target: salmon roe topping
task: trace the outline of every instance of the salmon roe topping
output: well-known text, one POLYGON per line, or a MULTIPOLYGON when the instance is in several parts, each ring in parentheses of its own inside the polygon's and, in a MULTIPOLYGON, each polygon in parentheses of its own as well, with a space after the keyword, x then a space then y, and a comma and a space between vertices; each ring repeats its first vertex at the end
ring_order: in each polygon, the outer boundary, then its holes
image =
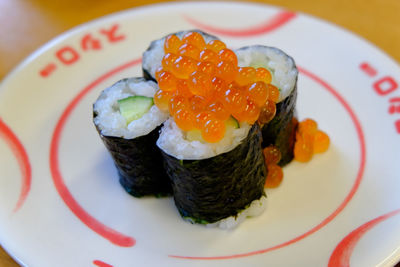
POLYGON ((181 45, 182 45, 182 41, 175 35, 170 35, 166 37, 164 44, 164 51, 167 53, 176 53, 181 45))
POLYGON ((271 74, 267 69, 261 67, 256 69, 256 76, 255 80, 263 82, 267 84, 271 83, 272 79, 272 75, 271 74))
POLYGON ((281 154, 280 150, 276 147, 271 145, 263 149, 263 153, 266 165, 274 164, 278 164, 281 159, 281 154))
POLYGON ((235 76, 235 81, 239 86, 243 86, 252 83, 255 79, 256 75, 256 71, 254 68, 250 67, 241 67, 238 69, 238 73, 236 77, 235 76))
POLYGON ((216 72, 216 65, 211 62, 199 62, 197 65, 197 69, 202 72, 210 76, 214 76, 216 72))
POLYGON ((166 91, 172 91, 176 90, 177 82, 177 78, 169 72, 165 71, 161 73, 160 72, 158 83, 161 90, 166 91))
POLYGON ((256 82, 251 84, 247 86, 246 90, 249 97, 250 98, 259 106, 262 106, 267 103, 266 102, 269 96, 269 92, 267 88, 267 85, 263 82, 258 81, 256 82))
POLYGON ((306 119, 298 123, 296 134, 296 139, 294 149, 294 156, 296 161, 303 162, 307 162, 311 160, 313 154, 317 153, 321 153, 325 152, 329 148, 330 142, 328 135, 324 132, 318 129, 318 125, 314 120, 310 119, 306 119))
POLYGON ((175 123, 177 124, 179 128, 180 128, 184 131, 189 131, 195 128, 194 122, 195 118, 193 113, 191 111, 184 109, 180 109, 178 110, 177 110, 174 116, 175 123))
POLYGON ((157 107, 161 110, 164 111, 168 111, 169 107, 169 102, 172 96, 172 92, 171 92, 159 90, 155 93, 154 98, 154 102, 157 107))
POLYGON ((195 124, 196 128, 201 129, 203 129, 204 128, 207 121, 215 119, 215 118, 212 113, 205 111, 201 111, 203 112, 199 112, 196 116, 195 124))
POLYGON ((314 153, 321 153, 325 152, 329 148, 330 142, 329 136, 324 132, 319 130, 318 129, 314 137, 314 153))
POLYGON ((187 32, 182 38, 182 42, 190 44, 196 47, 197 49, 202 50, 205 48, 206 44, 204 39, 202 35, 197 32, 187 32))
POLYGON ((223 41, 217 40, 213 40, 208 43, 207 42, 206 48, 211 50, 217 53, 223 49, 227 48, 226 47, 225 43, 221 42, 223 41))
POLYGON ((218 64, 219 60, 220 62, 218 54, 213 51, 209 49, 205 49, 200 52, 200 61, 205 62, 210 62, 214 64, 218 64))
POLYGON ((246 108, 247 103, 245 97, 241 91, 237 89, 233 88, 226 90, 223 100, 223 104, 226 108, 226 109, 232 113, 239 113, 243 112, 246 108))
POLYGON ((183 109, 187 109, 189 106, 189 104, 186 98, 182 96, 178 95, 172 97, 169 102, 169 109, 168 109, 171 115, 174 115, 178 110, 183 109))
POLYGON ((221 140, 224 136, 226 129, 225 123, 220 120, 214 119, 216 120, 211 119, 207 121, 206 122, 201 132, 201 134, 204 140, 210 143, 215 143, 221 140))
POLYGON ((274 102, 270 100, 267 100, 264 106, 262 106, 258 120, 259 124, 263 125, 270 122, 275 116, 276 112, 276 106, 274 102))
POLYGON ((274 102, 277 103, 279 99, 280 92, 278 88, 275 86, 271 84, 267 84, 268 91, 269 95, 268 99, 269 99, 274 102))
POLYGON ((221 50, 220 50, 218 54, 221 61, 224 61, 232 63, 235 66, 239 65, 238 64, 238 60, 236 54, 231 50, 226 48, 221 50))
POLYGON ((281 167, 275 164, 271 164, 267 166, 268 172, 266 179, 265 186, 267 188, 274 188, 278 187, 281 183, 283 179, 283 171, 281 167))
POLYGON ((198 60, 200 59, 200 50, 195 46, 189 43, 185 43, 179 47, 178 52, 179 55, 188 57, 193 59, 198 60))
POLYGON ((206 109, 215 115, 216 118, 221 120, 223 121, 227 120, 230 116, 230 114, 225 108, 222 103, 218 102, 214 102, 210 104, 209 104, 206 109))
POLYGON ((180 79, 188 79, 191 73, 193 73, 197 68, 196 61, 190 58, 182 56, 180 56, 176 58, 171 67, 171 73, 180 79))
POLYGON ((169 112, 180 129, 184 131, 190 131, 196 129, 201 132, 202 138, 207 142, 218 142, 224 137, 227 127, 232 127, 232 124, 225 124, 232 116, 240 123, 254 124, 257 120, 260 124, 268 123, 275 116, 276 110, 275 104, 279 98, 279 89, 271 84, 272 77, 270 72, 264 68, 238 67, 238 59, 235 53, 219 40, 212 40, 207 43, 199 32, 187 32, 181 39, 175 35, 170 35, 165 38, 164 45, 164 55, 161 62, 161 66, 154 74, 160 88, 154 96, 154 102, 162 111, 169 112))

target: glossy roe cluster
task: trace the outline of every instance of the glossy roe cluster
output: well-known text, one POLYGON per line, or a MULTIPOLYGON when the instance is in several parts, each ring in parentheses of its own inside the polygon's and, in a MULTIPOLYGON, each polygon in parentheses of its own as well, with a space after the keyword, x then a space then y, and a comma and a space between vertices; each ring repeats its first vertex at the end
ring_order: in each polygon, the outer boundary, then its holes
POLYGON ((311 160, 313 154, 326 152, 325 151, 329 148, 330 142, 329 136, 324 132, 318 129, 318 125, 314 120, 310 119, 305 119, 299 123, 296 133, 296 138, 294 150, 294 156, 296 161, 303 162, 307 162, 311 160))
POLYGON ((158 108, 164 111, 168 111, 180 129, 187 132, 196 129, 201 131, 202 138, 207 142, 218 142, 224 137, 226 129, 225 121, 232 116, 240 122, 246 122, 253 125, 257 120, 262 124, 269 122, 275 115, 276 109, 275 105, 279 97, 279 89, 271 84, 271 74, 266 68, 238 67, 238 61, 234 52, 226 47, 222 41, 214 40, 206 43, 202 35, 196 32, 188 32, 181 39, 175 35, 170 35, 165 39, 164 48, 165 55, 162 60, 162 67, 156 71, 156 79, 161 89, 155 94, 154 101, 158 108))

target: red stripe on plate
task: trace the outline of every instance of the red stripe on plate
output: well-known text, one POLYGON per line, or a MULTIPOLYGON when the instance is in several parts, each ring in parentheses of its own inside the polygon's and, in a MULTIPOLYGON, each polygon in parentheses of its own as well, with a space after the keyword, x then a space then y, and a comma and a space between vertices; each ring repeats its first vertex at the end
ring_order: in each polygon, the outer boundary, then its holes
POLYGON ((350 233, 338 244, 333 252, 330 257, 328 267, 350 267, 350 258, 355 246, 362 236, 373 227, 385 220, 391 217, 400 213, 400 209, 398 209, 378 217, 362 225, 350 233))
POLYGON ((119 246, 126 247, 134 246, 136 242, 134 238, 122 234, 103 224, 91 216, 87 211, 82 208, 72 195, 65 184, 59 166, 59 161, 58 157, 60 138, 66 122, 71 113, 84 96, 102 82, 119 72, 125 69, 136 65, 140 63, 142 59, 136 59, 114 69, 104 74, 84 88, 68 105, 61 116, 54 130, 51 142, 49 161, 50 163, 50 168, 54 184, 60 196, 73 213, 86 225, 91 229, 114 244, 119 246))
POLYGON ((205 30, 206 31, 211 32, 215 34, 223 35, 231 37, 249 37, 268 33, 277 29, 287 23, 291 20, 296 17, 296 13, 288 11, 282 11, 273 16, 274 17, 269 18, 264 22, 258 25, 252 26, 248 28, 240 29, 225 29, 205 24, 187 16, 183 16, 187 21, 197 27, 205 30))
POLYGON ((21 188, 19 198, 13 211, 15 212, 19 210, 25 201, 30 190, 32 174, 30 161, 28 156, 24 147, 18 138, 9 127, 5 124, 0 117, 0 134, 8 144, 18 162, 20 169, 22 177, 21 188))
POLYGON ((94 259, 93 264, 98 266, 101 267, 113 267, 113 265, 111 265, 99 260, 95 260, 94 259))

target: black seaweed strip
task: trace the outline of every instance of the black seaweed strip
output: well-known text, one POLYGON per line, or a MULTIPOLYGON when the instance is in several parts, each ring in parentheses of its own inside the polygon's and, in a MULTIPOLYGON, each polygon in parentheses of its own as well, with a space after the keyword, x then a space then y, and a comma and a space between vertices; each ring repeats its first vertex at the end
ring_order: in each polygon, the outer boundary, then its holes
POLYGON ((241 144, 231 151, 208 159, 198 160, 179 160, 163 152, 167 172, 171 180, 174 196, 175 203, 181 215, 188 218, 197 223, 211 223, 230 216, 235 216, 241 210, 247 207, 252 201, 260 198, 264 193, 264 187, 266 172, 261 147, 262 136, 259 126, 255 124, 241 144))
POLYGON ((283 166, 290 162, 294 157, 293 153, 295 138, 295 129, 296 125, 293 122, 293 118, 295 110, 297 95, 297 80, 295 86, 290 95, 282 101, 276 105, 277 110, 275 116, 272 121, 262 127, 262 133, 263 141, 262 146, 263 148, 272 145, 276 146, 280 150, 282 157, 279 165, 283 166))
POLYGON ((126 139, 118 137, 105 136, 101 134, 99 129, 97 129, 102 140, 112 157, 115 165, 118 171, 120 183, 128 193, 136 197, 141 197, 147 195, 163 196, 172 194, 170 182, 163 167, 163 161, 160 150, 156 145, 156 140, 158 139, 160 127, 158 127, 147 135, 138 137, 134 139, 126 139))

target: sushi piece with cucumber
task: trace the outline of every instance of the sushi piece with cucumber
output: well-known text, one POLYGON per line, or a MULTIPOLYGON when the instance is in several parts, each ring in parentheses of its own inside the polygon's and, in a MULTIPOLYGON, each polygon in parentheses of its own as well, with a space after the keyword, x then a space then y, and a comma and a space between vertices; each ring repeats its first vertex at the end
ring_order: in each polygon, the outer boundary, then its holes
POLYGON ((127 192, 136 197, 148 195, 163 196, 171 193, 171 187, 167 176, 162 166, 162 158, 161 153, 156 145, 156 141, 159 136, 159 130, 163 122, 168 118, 168 114, 159 110, 154 104, 153 97, 158 88, 157 84, 152 81, 147 81, 143 78, 131 78, 121 80, 103 91, 93 105, 94 123, 99 134, 102 140, 112 157, 118 172, 120 183, 127 192))
POLYGON ((290 162, 294 157, 293 153, 295 140, 296 122, 294 117, 296 104, 297 92, 297 83, 298 71, 293 58, 289 56, 284 52, 277 48, 260 45, 254 45, 245 47, 235 50, 238 60, 239 67, 247 67, 249 66, 257 68, 261 67, 269 70, 272 75, 272 79, 271 84, 277 87, 280 91, 278 100, 276 104, 276 112, 272 120, 266 123, 261 122, 262 135, 263 139, 262 147, 266 147, 272 145, 276 147, 280 150, 282 157, 279 163, 282 166, 290 162))

